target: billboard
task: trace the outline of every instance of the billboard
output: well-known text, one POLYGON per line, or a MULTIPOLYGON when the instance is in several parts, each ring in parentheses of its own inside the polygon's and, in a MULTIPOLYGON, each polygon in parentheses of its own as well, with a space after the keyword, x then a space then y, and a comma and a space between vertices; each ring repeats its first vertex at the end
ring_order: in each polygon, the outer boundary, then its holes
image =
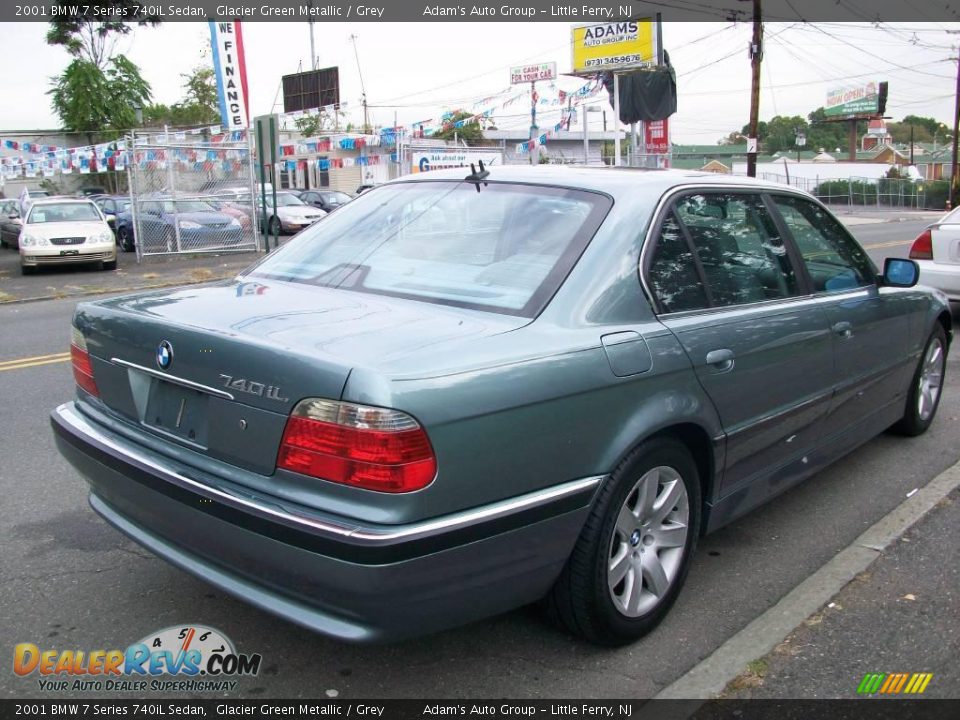
POLYGON ((591 73, 608 70, 624 70, 657 64, 658 53, 655 21, 649 17, 634 20, 573 26, 572 31, 572 65, 574 73, 591 73))
POLYGON ((862 85, 850 87, 836 88, 829 91, 824 109, 826 117, 839 119, 854 116, 873 116, 883 114, 885 107, 887 83, 871 81, 862 85))
POLYGON ((248 94, 242 34, 240 21, 209 21, 210 32, 222 127, 226 130, 236 130, 245 129, 249 124, 248 106, 247 102, 248 94))
POLYGON ((485 166, 502 165, 502 151, 498 149, 470 148, 450 148, 442 147, 420 148, 410 147, 411 173, 415 174, 435 170, 461 167, 468 168, 471 163, 477 163, 482 160, 485 166))
POLYGON ((334 66, 310 71, 284 75, 282 81, 284 108, 285 113, 314 109, 333 105, 338 107, 340 103, 339 86, 339 66, 334 66))
POLYGON ((510 72, 511 84, 519 84, 547 80, 554 80, 557 76, 557 66, 556 62, 542 63, 512 67, 510 72))

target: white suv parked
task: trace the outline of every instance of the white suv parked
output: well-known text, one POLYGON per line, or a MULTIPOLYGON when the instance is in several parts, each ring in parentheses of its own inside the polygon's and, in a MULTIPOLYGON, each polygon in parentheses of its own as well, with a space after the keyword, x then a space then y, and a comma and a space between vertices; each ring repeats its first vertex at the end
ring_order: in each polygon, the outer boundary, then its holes
POLYGON ((19 247, 22 273, 27 274, 40 265, 76 263, 99 263, 104 270, 115 270, 117 260, 117 251, 113 233, 99 208, 90 200, 71 198, 36 199, 30 206, 24 219, 19 239, 19 247))

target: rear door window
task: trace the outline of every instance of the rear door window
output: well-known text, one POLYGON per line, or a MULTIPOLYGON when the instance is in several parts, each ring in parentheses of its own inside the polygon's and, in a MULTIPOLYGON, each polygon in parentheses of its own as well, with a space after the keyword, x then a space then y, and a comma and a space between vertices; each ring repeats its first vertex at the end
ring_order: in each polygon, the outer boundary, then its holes
POLYGON ((684 195, 677 200, 661 227, 648 273, 651 287, 663 312, 677 312, 710 307, 723 307, 788 298, 800 294, 800 282, 775 223, 760 194, 703 192, 684 195))

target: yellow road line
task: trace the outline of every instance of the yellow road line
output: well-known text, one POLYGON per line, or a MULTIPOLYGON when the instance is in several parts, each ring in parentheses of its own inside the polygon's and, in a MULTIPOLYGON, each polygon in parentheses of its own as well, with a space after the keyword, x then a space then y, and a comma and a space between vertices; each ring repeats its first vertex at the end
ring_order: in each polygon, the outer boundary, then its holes
POLYGON ((911 245, 913 241, 911 240, 905 240, 901 241, 891 241, 882 243, 870 244, 863 244, 864 249, 868 251, 872 249, 893 247, 905 245, 911 245))
POLYGON ((8 370, 22 369, 26 368, 58 363, 66 362, 70 360, 70 352, 56 354, 23 358, 15 360, 0 362, 0 372, 8 370))

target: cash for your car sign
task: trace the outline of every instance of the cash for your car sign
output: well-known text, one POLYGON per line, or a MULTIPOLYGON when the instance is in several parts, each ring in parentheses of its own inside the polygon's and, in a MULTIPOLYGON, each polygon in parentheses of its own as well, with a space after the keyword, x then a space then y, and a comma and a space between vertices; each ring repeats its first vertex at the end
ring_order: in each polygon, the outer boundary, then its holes
POLYGON ((247 99, 248 93, 241 25, 240 21, 210 21, 211 44, 213 51, 214 68, 217 81, 218 97, 223 129, 238 130, 248 128, 249 122, 247 99))
POLYGON ((511 84, 518 84, 556 79, 557 75, 557 65, 554 61, 534 64, 512 67, 510 72, 511 84))
POLYGON ((609 70, 622 70, 656 64, 658 56, 657 37, 655 22, 652 18, 640 19, 616 22, 579 25, 572 27, 572 47, 573 59, 572 64, 574 73, 590 73, 609 70))

